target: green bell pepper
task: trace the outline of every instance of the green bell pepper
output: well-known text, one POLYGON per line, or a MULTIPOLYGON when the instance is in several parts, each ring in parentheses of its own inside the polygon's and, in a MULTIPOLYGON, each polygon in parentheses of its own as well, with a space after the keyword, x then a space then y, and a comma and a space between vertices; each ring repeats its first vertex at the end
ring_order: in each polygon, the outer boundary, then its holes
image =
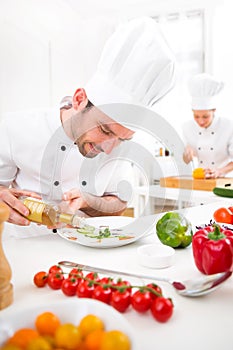
POLYGON ((160 218, 157 222, 156 227, 156 232, 159 239, 162 243, 171 247, 176 248, 184 248, 190 245, 192 241, 193 234, 192 227, 191 223, 182 214, 175 212, 168 212, 160 218))

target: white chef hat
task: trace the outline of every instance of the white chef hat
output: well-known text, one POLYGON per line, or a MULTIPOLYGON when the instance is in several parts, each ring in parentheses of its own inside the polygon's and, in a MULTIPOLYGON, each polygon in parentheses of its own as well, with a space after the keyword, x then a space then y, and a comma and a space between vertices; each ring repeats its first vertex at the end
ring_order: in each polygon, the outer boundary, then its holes
POLYGON ((146 17, 129 20, 127 23, 121 24, 107 41, 105 45, 97 67, 97 71, 87 84, 85 88, 88 98, 95 106, 113 103, 126 103, 139 104, 145 106, 151 106, 168 92, 174 86, 175 59, 173 54, 161 32, 157 24, 152 18, 146 17))
POLYGON ((188 84, 188 86, 192 100, 191 103, 193 110, 206 110, 215 109, 217 105, 217 99, 218 95, 222 90, 224 86, 224 83, 216 79, 210 75, 206 73, 200 73, 191 78, 188 84))

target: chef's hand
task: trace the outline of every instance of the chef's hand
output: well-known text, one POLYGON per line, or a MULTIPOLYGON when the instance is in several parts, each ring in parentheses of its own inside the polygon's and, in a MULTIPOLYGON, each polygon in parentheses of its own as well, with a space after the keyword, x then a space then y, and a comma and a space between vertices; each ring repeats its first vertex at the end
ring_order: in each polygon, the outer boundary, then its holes
POLYGON ((76 213, 77 209, 84 213, 89 217, 98 216, 121 215, 127 207, 127 203, 119 198, 113 194, 106 194, 102 196, 96 196, 92 194, 84 192, 82 193, 77 189, 73 189, 63 194, 63 200, 62 205, 68 205, 69 209, 76 213))
POLYGON ((183 159, 186 164, 190 163, 196 155, 195 151, 193 150, 191 146, 186 146, 186 147, 183 154, 183 159))
POLYGON ((59 206, 65 211, 67 212, 74 213, 78 210, 82 209, 87 207, 87 203, 85 199, 81 194, 81 192, 76 188, 74 188, 64 193, 62 199, 63 200, 59 206))
POLYGON ((34 192, 25 190, 10 188, 8 188, 4 186, 0 186, 0 200, 8 205, 10 209, 10 215, 7 221, 14 224, 22 226, 26 226, 30 225, 30 221, 23 217, 29 215, 29 210, 18 198, 22 196, 33 197, 41 200, 41 196, 34 192))
POLYGON ((222 172, 218 169, 213 169, 207 168, 205 169, 204 170, 205 174, 205 178, 207 179, 216 178, 223 177, 223 176, 222 172))

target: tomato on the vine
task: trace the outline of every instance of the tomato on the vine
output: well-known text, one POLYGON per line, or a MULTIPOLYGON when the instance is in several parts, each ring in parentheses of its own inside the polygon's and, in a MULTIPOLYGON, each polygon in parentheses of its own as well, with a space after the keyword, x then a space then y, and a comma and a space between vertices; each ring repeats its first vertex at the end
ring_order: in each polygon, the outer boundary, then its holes
POLYGON ((122 313, 124 313, 128 308, 131 303, 131 291, 125 290, 126 291, 115 290, 112 294, 110 302, 111 306, 112 306, 117 310, 122 313))
MULTIPOLYGON (((127 280, 123 280, 120 278, 115 280, 111 277, 100 277, 97 272, 90 272, 86 274, 80 269, 74 268, 68 273, 64 271, 59 265, 51 265, 48 272, 40 271, 35 274, 33 279, 34 283, 37 287, 44 287, 47 283, 50 288, 55 290, 60 289, 67 296, 76 296, 80 298, 90 298, 98 300, 110 305, 120 312, 123 313, 130 307, 140 313, 144 313, 150 310, 154 318, 160 322, 165 322, 172 316, 174 307, 171 299, 163 296, 162 288, 158 285, 154 283, 150 283, 142 286, 134 286, 127 280)), ((233 214, 233 206, 232 209, 232 216, 233 214)))
POLYGON ((112 292, 111 288, 107 287, 103 287, 102 285, 97 285, 94 289, 93 293, 92 294, 92 299, 95 299, 103 302, 109 305, 112 293, 112 292))
POLYGON ((149 290, 151 298, 154 299, 159 296, 162 296, 162 291, 161 287, 154 283, 150 283, 145 286, 151 288, 154 292, 154 294, 151 290, 150 292, 149 290))
POLYGON ((61 289, 64 294, 68 296, 74 296, 76 293, 79 282, 77 278, 73 277, 69 277, 63 280, 61 285, 61 289))
POLYGON ((122 291, 127 290, 131 295, 132 291, 132 287, 130 282, 126 280, 118 279, 117 283, 114 284, 114 286, 119 287, 118 289, 122 291))
POLYGON ((94 285, 91 283, 87 281, 84 280, 79 283, 77 288, 76 295, 81 298, 92 298, 92 294, 94 290, 94 285))
POLYGON ((172 300, 169 298, 161 297, 157 297, 152 301, 151 308, 151 312, 153 316, 157 321, 161 322, 165 322, 169 320, 173 313, 173 310, 174 306, 172 300))
POLYGON ((100 279, 98 273, 94 272, 92 272, 88 273, 85 277, 85 278, 90 280, 99 281, 100 279))
POLYGON ((36 286, 40 288, 45 286, 47 284, 48 276, 47 272, 43 271, 40 271, 36 273, 33 278, 33 281, 36 286))
POLYGON ((48 282, 47 282, 50 288, 57 290, 55 289, 61 289, 61 286, 64 279, 64 275, 62 273, 58 273, 52 272, 53 273, 49 273, 48 278, 48 282))
POLYGON ((63 272, 62 268, 58 265, 52 265, 49 269, 48 273, 63 273, 63 272))
POLYGON ((113 278, 109 277, 103 277, 98 281, 101 285, 105 286, 103 285, 109 285, 107 286, 111 288, 111 287, 113 284, 113 278))
POLYGON ((84 275, 82 270, 77 268, 73 268, 70 272, 68 276, 69 277, 74 277, 79 281, 81 281, 83 277, 83 275, 84 275))
POLYGON ((149 309, 151 305, 152 299, 150 295, 150 292, 142 290, 138 289, 140 290, 138 290, 132 294, 131 298, 131 302, 132 306, 136 311, 141 312, 145 312, 149 309))

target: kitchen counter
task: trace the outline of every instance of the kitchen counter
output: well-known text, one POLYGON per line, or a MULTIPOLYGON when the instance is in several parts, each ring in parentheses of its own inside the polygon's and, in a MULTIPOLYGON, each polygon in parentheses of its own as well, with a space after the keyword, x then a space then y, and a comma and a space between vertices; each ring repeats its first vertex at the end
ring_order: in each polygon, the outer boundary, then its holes
MULTIPOLYGON (((14 303, 0 312, 0 317, 11 314, 13 318, 15 308, 44 303, 54 300, 63 300, 67 298, 61 291, 57 291, 46 288, 38 289, 33 284, 33 275, 40 270, 47 270, 51 266, 62 260, 68 260, 85 264, 132 273, 152 274, 154 276, 165 276, 169 278, 182 279, 198 278, 202 275, 196 268, 192 255, 192 246, 176 250, 174 262, 171 267, 160 269, 151 269, 141 266, 138 261, 137 248, 144 244, 151 243, 158 241, 155 231, 152 230, 152 234, 131 244, 120 247, 101 249, 82 246, 66 240, 55 234, 51 234, 27 238, 17 238, 8 236, 11 230, 15 230, 15 226, 8 224, 5 228, 5 238, 3 242, 4 250, 12 269, 12 280, 14 291, 14 303)), ((174 348, 181 350, 212 349, 210 350, 232 349, 233 336, 230 330, 232 326, 233 304, 233 280, 231 276, 220 288, 208 295, 202 297, 190 298, 181 296, 176 293, 172 286, 163 282, 157 282, 162 288, 165 296, 172 298, 174 305, 174 313, 171 319, 166 323, 160 323, 154 320, 149 312, 142 314, 130 309, 123 315, 128 320, 135 330, 135 337, 140 349, 151 350, 157 349, 164 350, 170 350, 174 348)), ((212 217, 213 211, 219 207, 219 202, 214 202, 206 205, 188 208, 181 210, 188 219, 192 222, 193 226, 209 222, 212 217)), ((156 277, 152 280, 143 280, 147 283, 152 281, 156 283, 156 277)), ((228 202, 222 201, 220 205, 228 205, 228 202)), ((134 284, 135 279, 127 278, 134 284)), ((154 217, 156 221, 162 214, 154 217)), ((140 225, 140 218, 137 225, 143 229, 140 225)), ((137 282, 142 283, 143 279, 137 282)))

